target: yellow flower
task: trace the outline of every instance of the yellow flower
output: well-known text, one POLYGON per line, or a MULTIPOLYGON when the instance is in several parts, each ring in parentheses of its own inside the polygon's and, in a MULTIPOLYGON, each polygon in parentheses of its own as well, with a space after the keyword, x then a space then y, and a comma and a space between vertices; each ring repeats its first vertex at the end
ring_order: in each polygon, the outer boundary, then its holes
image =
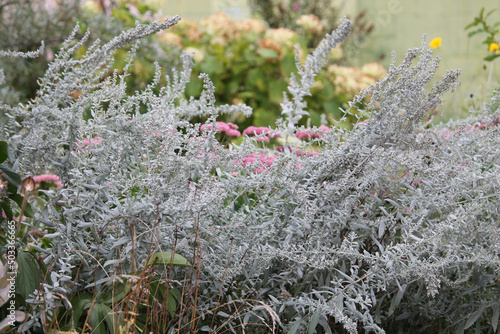
POLYGON ((436 37, 438 38, 434 38, 430 43, 430 47, 434 49, 435 48, 439 47, 440 46, 442 42, 442 38, 440 37, 436 37))
POLYGON ((489 46, 489 51, 493 52, 498 53, 498 52, 500 48, 500 46, 496 43, 491 43, 489 46))

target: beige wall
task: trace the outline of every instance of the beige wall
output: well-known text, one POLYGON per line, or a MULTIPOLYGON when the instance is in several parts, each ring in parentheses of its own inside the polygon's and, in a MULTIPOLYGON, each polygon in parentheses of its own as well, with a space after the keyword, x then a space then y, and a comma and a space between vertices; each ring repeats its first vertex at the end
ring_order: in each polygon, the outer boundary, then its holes
MULTIPOLYGON (((419 46, 422 41, 422 34, 426 32, 428 42, 436 37, 443 37, 442 45, 434 51, 442 56, 440 75, 447 69, 461 69, 461 87, 452 95, 444 96, 447 100, 445 112, 448 117, 456 117, 456 115, 465 115, 468 107, 486 99, 493 88, 498 88, 500 76, 500 67, 499 58, 496 65, 482 60, 488 54, 487 46, 482 45, 485 35, 479 34, 471 38, 466 37, 468 32, 464 30, 465 26, 473 21, 474 17, 478 15, 482 7, 500 10, 500 4, 498 0, 484 0, 478 1, 456 0, 356 0, 356 10, 367 9, 368 17, 376 24, 376 29, 370 38, 360 46, 356 61, 360 64, 373 60, 378 60, 385 55, 381 61, 385 66, 389 66, 391 50, 397 50, 399 60, 405 54, 407 49, 419 46), (488 84, 488 78, 493 65, 493 71, 488 84)), ((490 22, 500 21, 500 11, 494 13, 490 18, 490 22)))
MULTIPOLYGON (((487 53, 486 45, 481 44, 484 35, 477 35, 469 39, 464 27, 473 20, 483 6, 489 9, 497 8, 499 11, 490 16, 493 21, 500 21, 500 0, 483 0, 479 1, 465 0, 344 0, 344 12, 351 16, 366 8, 368 18, 376 24, 376 29, 365 42, 361 44, 353 62, 358 65, 371 61, 378 61, 387 67, 390 62, 391 51, 396 49, 399 60, 405 54, 407 49, 420 46, 422 42, 422 34, 426 32, 428 41, 436 37, 443 37, 443 44, 435 51, 442 54, 441 75, 445 69, 462 69, 461 77, 462 85, 455 94, 446 96, 445 112, 446 117, 463 116, 470 105, 477 104, 485 99, 491 90, 499 85, 500 79, 500 59, 496 60, 496 65, 481 60, 487 53), (488 79, 492 64, 494 66, 490 82, 488 79)), ((198 20, 217 12, 224 11, 236 19, 249 17, 249 11, 246 5, 246 0, 149 0, 158 2, 167 16, 178 14, 184 17, 198 20)))
POLYGON ((171 16, 178 14, 183 18, 199 20, 218 12, 224 12, 231 16, 234 19, 244 19, 250 17, 250 12, 246 4, 247 0, 148 0, 149 3, 154 3, 161 8, 164 15, 171 16))

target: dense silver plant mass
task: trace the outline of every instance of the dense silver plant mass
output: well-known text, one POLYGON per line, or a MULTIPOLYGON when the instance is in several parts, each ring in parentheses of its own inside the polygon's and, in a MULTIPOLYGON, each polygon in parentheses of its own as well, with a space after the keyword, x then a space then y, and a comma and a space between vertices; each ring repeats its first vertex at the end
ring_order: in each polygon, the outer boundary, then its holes
MULTIPOLYGON (((496 280, 500 271, 499 163, 500 143, 497 122, 500 116, 498 92, 489 106, 465 119, 429 128, 421 126, 426 113, 440 104, 442 94, 457 87, 458 71, 450 71, 428 91, 427 87, 440 62, 426 46, 410 50, 400 66, 393 62, 386 78, 362 93, 350 104, 369 119, 349 131, 336 128, 311 141, 292 140, 294 126, 306 112, 302 98, 308 94, 318 70, 326 64, 327 51, 348 36, 350 23, 346 20, 298 67, 301 79, 291 78, 289 91, 295 100, 283 99, 283 114, 288 118, 274 130, 287 138, 283 152, 272 152, 247 136, 242 144, 224 146, 216 140, 215 121, 220 113, 235 112, 252 113, 247 106, 216 106, 212 81, 203 74, 204 91, 199 99, 184 99, 183 92, 193 65, 190 53, 182 54, 183 70, 176 71, 157 95, 152 91, 162 75, 158 67, 156 79, 146 88, 130 96, 125 93, 126 67, 123 74, 110 71, 115 49, 176 24, 178 17, 159 23, 138 26, 104 45, 95 42, 83 60, 72 59, 73 52, 89 37, 75 43, 72 34, 40 82, 38 97, 27 105, 11 107, 10 122, 3 127, 2 139, 8 141, 20 171, 25 175, 53 172, 60 175, 65 186, 52 194, 52 200, 35 214, 35 221, 53 231, 44 237, 52 241, 53 249, 37 248, 54 267, 53 283, 34 293, 32 329, 51 305, 39 302, 43 294, 100 286, 112 278, 118 268, 125 273, 144 262, 153 235, 156 250, 173 250, 191 259, 196 248, 202 251, 199 310, 207 313, 218 305, 221 288, 233 302, 263 301, 281 316, 281 325, 291 332, 321 326, 328 333, 336 322, 352 334, 363 328, 369 332, 384 333, 384 324, 396 329, 400 318, 425 328, 428 319, 444 318, 446 325, 458 331, 475 323, 487 327, 486 316, 500 309, 496 280), (244 158, 252 154, 276 155, 272 164, 262 167, 259 162, 243 163, 244 158), (208 117, 206 131, 189 121, 200 114, 208 117), (320 146, 319 153, 311 156, 295 154, 295 150, 309 151, 312 144, 320 146), (372 96, 366 106, 361 103, 366 96, 372 96), (91 118, 84 121, 85 112, 90 110, 91 118), (76 91, 82 93, 76 99, 70 95, 76 91)), ((266 309, 257 303, 238 319, 228 320, 230 324, 249 323, 266 309)))

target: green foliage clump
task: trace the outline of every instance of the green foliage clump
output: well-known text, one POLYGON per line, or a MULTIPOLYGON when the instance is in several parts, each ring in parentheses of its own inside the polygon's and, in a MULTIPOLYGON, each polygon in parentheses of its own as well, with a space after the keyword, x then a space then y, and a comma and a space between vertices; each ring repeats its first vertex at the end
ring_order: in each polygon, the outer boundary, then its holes
MULTIPOLYGON (((299 23, 308 31, 301 35, 287 28, 268 28, 262 20, 250 19, 242 21, 234 21, 224 14, 215 14, 199 23, 189 20, 183 20, 170 31, 162 33, 159 37, 160 43, 181 47, 194 54, 193 79, 201 73, 208 73, 214 82, 216 100, 221 104, 238 104, 243 103, 253 108, 252 116, 246 117, 242 114, 223 117, 221 120, 235 123, 241 128, 252 126, 272 126, 281 116, 281 105, 284 101, 283 94, 292 76, 297 74, 296 62, 303 63, 315 37, 322 36, 325 30, 324 24, 314 15, 306 15, 299 17, 299 23), (295 57, 295 47, 298 47, 299 57, 295 57)), ((327 70, 321 70, 314 86, 305 100, 311 111, 309 119, 310 125, 321 126, 322 113, 333 124, 345 115, 340 108, 348 108, 347 103, 361 90, 370 86, 387 74, 384 69, 374 62, 360 69, 333 65, 335 61, 339 62, 342 58, 342 50, 339 45, 334 47, 329 56, 331 63, 327 70)), ((193 80, 188 84, 186 92, 188 96, 200 96, 203 87, 199 81, 193 80)), ((349 115, 343 125, 349 127, 356 119, 349 115)), ((306 124, 304 119, 302 125, 306 124)))
POLYGON ((488 17, 496 11, 495 9, 491 10, 485 14, 485 8, 483 7, 480 12, 478 16, 474 18, 474 21, 466 26, 465 30, 475 29, 468 33, 468 36, 471 37, 477 34, 484 34, 485 32, 486 36, 482 44, 485 44, 490 53, 489 55, 484 57, 484 61, 491 61, 495 59, 500 56, 499 50, 500 48, 500 42, 496 36, 499 32, 498 26, 500 26, 500 22, 498 22, 491 24, 487 22, 488 17))

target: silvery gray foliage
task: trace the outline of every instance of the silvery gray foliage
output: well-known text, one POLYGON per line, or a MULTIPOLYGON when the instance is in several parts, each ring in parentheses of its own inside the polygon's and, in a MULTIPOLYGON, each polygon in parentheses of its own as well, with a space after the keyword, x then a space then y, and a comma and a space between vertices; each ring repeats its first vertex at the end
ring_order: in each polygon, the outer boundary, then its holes
POLYGON ((301 65, 298 47, 295 47, 296 52, 295 59, 298 70, 298 75, 301 77, 299 82, 293 72, 291 76, 288 90, 293 97, 293 102, 289 100, 287 93, 283 92, 283 101, 281 105, 283 109, 282 113, 287 119, 290 126, 292 127, 298 123, 302 117, 309 114, 305 109, 308 104, 302 100, 306 96, 311 95, 310 91, 314 84, 315 78, 321 69, 328 63, 329 55, 332 49, 343 42, 351 32, 351 22, 345 18, 337 29, 330 34, 327 35, 313 52, 312 55, 307 55, 305 64, 301 65))
MULTIPOLYGON (((245 306, 245 310, 220 321, 230 326, 273 320, 260 301, 273 308, 280 317, 279 325, 289 333, 320 330, 329 333, 343 329, 350 333, 395 331, 410 326, 421 332, 429 332, 429 324, 456 331, 475 326, 479 329, 496 328, 500 307, 498 293, 500 232, 499 201, 500 174, 499 93, 485 110, 472 113, 470 118, 428 128, 421 125, 426 112, 439 104, 441 94, 456 87, 458 72, 449 72, 428 92, 426 87, 439 62, 425 46, 409 51, 401 66, 392 65, 387 77, 356 98, 351 107, 362 108, 369 119, 348 132, 335 128, 308 142, 288 137, 283 152, 271 151, 247 136, 241 145, 223 146, 216 138, 215 122, 219 113, 239 111, 249 114, 248 107, 216 106, 213 83, 203 74, 204 91, 198 100, 182 98, 193 65, 190 54, 182 54, 183 69, 171 76, 158 95, 152 89, 163 75, 158 67, 156 79, 146 88, 130 96, 125 93, 126 67, 123 74, 109 71, 114 49, 173 25, 179 18, 146 26, 139 25, 106 45, 94 44, 82 61, 70 57, 82 42, 71 43, 71 36, 42 80, 38 98, 24 106, 14 107, 10 123, 4 126, 3 137, 14 151, 20 171, 26 176, 55 171, 65 184, 35 216, 33 223, 46 225, 53 249, 36 247, 59 275, 33 295, 34 316, 47 314, 43 304, 37 302, 40 293, 53 293, 53 289, 98 289, 116 274, 143 267, 148 251, 173 250, 193 260, 195 250, 201 250, 201 277, 190 285, 199 284, 198 313, 209 319, 220 304, 245 306), (275 155, 272 165, 243 161, 251 154, 275 155), (199 114, 208 116, 206 130, 188 121, 199 114), (318 155, 296 154, 320 146, 318 155), (362 98, 371 95, 371 102, 361 107, 362 98), (83 112, 89 109, 92 117, 85 122, 83 112), (73 270, 70 282, 67 271, 75 266, 80 270, 73 270), (75 91, 82 92, 77 99, 70 95, 75 91)), ((275 130, 287 137, 305 106, 300 103, 324 59, 326 46, 346 36, 349 24, 347 19, 300 68, 303 81, 290 81, 296 104, 284 102, 290 121, 275 130)))

